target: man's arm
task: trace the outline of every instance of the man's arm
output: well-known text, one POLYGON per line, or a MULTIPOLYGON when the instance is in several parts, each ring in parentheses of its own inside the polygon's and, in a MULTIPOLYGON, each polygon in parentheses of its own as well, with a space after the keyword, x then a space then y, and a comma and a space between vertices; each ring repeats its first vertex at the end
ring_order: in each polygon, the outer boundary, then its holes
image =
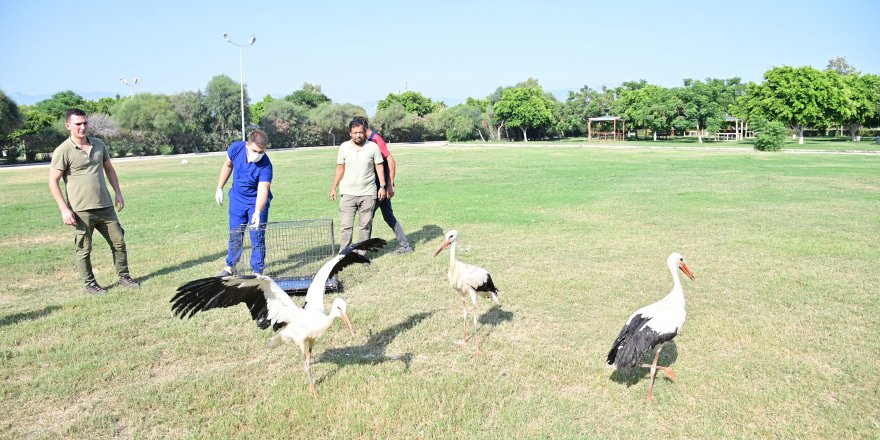
POLYGON ((55 168, 50 168, 49 178, 48 183, 51 195, 52 195, 61 213, 63 222, 68 225, 75 225, 76 223, 75 217, 73 212, 67 205, 62 193, 59 182, 63 176, 63 171, 55 168))
POLYGON ((231 159, 227 156, 224 163, 221 167, 218 181, 217 188, 222 189, 225 185, 233 170, 233 165, 231 159))
POLYGON ((216 191, 215 192, 215 200, 218 205, 223 205, 223 189, 231 174, 233 170, 233 165, 231 159, 227 156, 224 163, 221 167, 216 191))
POLYGON ((122 195, 121 187, 120 187, 117 174, 110 160, 108 159, 103 161, 103 167, 105 171, 106 176, 114 190, 115 196, 115 203, 119 212, 124 209, 124 199, 122 195))
POLYGON ((396 162, 393 157, 389 154, 385 159, 388 165, 389 171, 390 182, 386 182, 387 186, 387 194, 388 198, 394 197, 395 191, 394 185, 396 172, 396 162))
POLYGON ((260 223, 260 214, 265 208, 268 198, 271 182, 258 182, 257 194, 254 213, 251 222, 251 227, 254 228, 258 227, 260 223))
POLYGON ((387 192, 384 173, 384 168, 381 162, 375 165, 375 171, 379 181, 380 187, 378 190, 378 199, 383 200, 386 198, 387 192))
POLYGON ((343 177, 345 169, 344 165, 340 164, 337 164, 333 184, 330 193, 330 199, 335 201, 337 197, 337 191, 336 193, 337 188, 343 177))

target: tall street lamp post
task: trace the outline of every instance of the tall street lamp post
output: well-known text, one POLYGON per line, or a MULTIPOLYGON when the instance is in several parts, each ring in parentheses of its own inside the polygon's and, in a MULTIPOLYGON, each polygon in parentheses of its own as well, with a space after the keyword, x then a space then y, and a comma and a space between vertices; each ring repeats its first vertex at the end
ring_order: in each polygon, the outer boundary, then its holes
POLYGON ((140 79, 137 77, 131 82, 130 82, 125 78, 120 78, 120 82, 126 86, 128 87, 130 94, 130 98, 134 96, 132 91, 133 87, 139 83, 140 79))
POLYGON ((237 44, 231 40, 228 33, 224 33, 223 37, 226 42, 239 47, 240 59, 240 90, 241 110, 242 132, 242 141, 246 141, 245 137, 245 116, 244 109, 243 86, 243 49, 244 47, 253 45, 255 41, 255 36, 252 35, 246 44, 237 44))

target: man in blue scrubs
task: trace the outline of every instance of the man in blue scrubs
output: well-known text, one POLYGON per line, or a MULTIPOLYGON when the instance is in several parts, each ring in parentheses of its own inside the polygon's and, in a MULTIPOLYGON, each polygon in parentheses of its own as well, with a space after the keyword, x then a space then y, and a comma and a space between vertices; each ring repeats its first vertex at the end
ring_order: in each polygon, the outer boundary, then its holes
POLYGON ((223 189, 229 177, 233 175, 233 182, 229 191, 229 223, 230 235, 225 269, 219 272, 217 276, 228 276, 234 273, 234 267, 241 255, 243 235, 232 233, 247 224, 249 229, 252 249, 250 265, 255 274, 262 274, 265 264, 265 225, 268 219, 268 213, 272 196, 270 189, 273 172, 272 164, 265 152, 268 142, 268 137, 264 131, 258 129, 251 132, 247 142, 241 141, 234 142, 228 147, 226 161, 221 168, 215 198, 218 205, 223 205, 223 189))

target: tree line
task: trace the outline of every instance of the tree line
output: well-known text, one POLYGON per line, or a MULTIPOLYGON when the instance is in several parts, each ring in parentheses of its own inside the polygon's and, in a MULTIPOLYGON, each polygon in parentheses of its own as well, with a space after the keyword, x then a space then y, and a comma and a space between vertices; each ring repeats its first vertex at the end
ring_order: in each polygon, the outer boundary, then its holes
MULTIPOLYGON (((842 58, 834 58, 823 71, 810 67, 773 67, 765 73, 760 83, 744 83, 738 78, 685 79, 680 87, 663 87, 639 80, 597 90, 584 86, 561 102, 532 78, 513 86, 499 87, 485 99, 472 98, 451 107, 413 91, 390 93, 379 102, 371 122, 389 142, 452 141, 521 141, 583 137, 587 132, 587 119, 605 115, 621 116, 634 137, 695 132, 701 143, 703 134, 721 131, 731 116, 740 119, 753 130, 784 135, 786 129, 799 136, 802 144, 805 129, 845 128, 855 141, 864 127, 880 127, 880 75, 859 73, 842 58)), ((104 139, 114 157, 220 151, 241 136, 240 85, 222 74, 211 79, 205 89, 169 95, 142 93, 132 96, 87 100, 71 91, 63 91, 33 105, 18 105, 0 90, 0 149, 6 162, 48 160, 49 153, 68 136, 63 119, 66 109, 79 107, 90 114, 90 133, 104 139)), ((245 88, 245 118, 250 127, 263 127, 275 148, 337 145, 348 138, 348 123, 353 116, 368 116, 363 107, 348 103, 335 103, 321 91, 321 85, 306 83, 301 88, 278 100, 268 95, 252 104, 245 88)), ((609 131, 599 123, 597 131, 609 131)))

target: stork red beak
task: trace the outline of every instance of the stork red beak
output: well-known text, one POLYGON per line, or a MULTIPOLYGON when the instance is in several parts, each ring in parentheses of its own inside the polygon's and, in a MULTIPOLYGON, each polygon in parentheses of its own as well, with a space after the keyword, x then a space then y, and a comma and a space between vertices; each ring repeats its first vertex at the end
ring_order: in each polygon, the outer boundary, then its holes
POLYGON ((354 331, 350 320, 346 312, 340 315, 350 331, 351 335, 354 336, 354 331))
POLYGON ((434 257, 435 257, 442 251, 447 247, 449 246, 450 242, 449 240, 445 240, 440 246, 436 252, 435 251, 434 257))
POLYGON ((682 262, 679 266, 681 271, 690 279, 693 281, 695 278, 693 274, 689 268, 686 264, 682 262))

